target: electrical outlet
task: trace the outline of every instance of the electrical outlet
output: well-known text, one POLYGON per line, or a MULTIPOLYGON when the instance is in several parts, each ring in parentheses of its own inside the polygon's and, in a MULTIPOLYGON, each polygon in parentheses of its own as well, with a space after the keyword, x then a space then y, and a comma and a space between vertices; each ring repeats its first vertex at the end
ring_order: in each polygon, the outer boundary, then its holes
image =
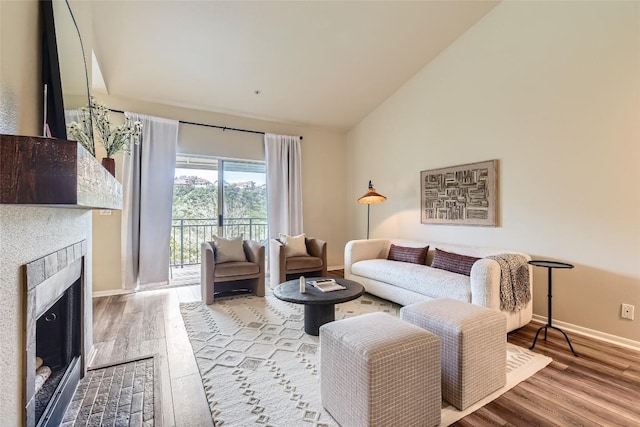
POLYGON ((634 306, 630 304, 625 304, 623 303, 621 307, 621 317, 625 319, 634 320, 634 306))

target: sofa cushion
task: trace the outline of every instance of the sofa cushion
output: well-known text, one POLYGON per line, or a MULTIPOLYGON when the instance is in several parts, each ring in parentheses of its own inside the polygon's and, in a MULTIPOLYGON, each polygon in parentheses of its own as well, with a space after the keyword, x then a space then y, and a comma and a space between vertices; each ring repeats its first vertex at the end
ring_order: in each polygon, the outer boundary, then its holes
POLYGON ((238 262, 245 262, 247 261, 243 245, 243 238, 241 237, 231 239, 227 239, 217 236, 213 236, 215 249, 215 263, 238 262))
POLYGON ((466 302, 471 302, 471 296, 470 277, 427 266, 409 263, 401 263, 384 259, 371 259, 355 262, 351 268, 353 274, 422 294, 431 298, 441 298, 446 297, 466 302))
POLYGON ((260 270, 258 264, 253 263, 244 261, 246 262, 235 262, 217 263, 215 266, 215 271, 214 276, 218 278, 237 276, 258 274, 260 270))
POLYGON ((306 246, 306 236, 304 233, 296 236, 292 236, 284 234, 279 234, 279 239, 284 246, 285 251, 285 255, 287 258, 292 257, 307 256, 309 255, 306 246))
POLYGON ((421 248, 411 247, 407 247, 391 244, 387 258, 389 260, 405 262, 417 264, 425 264, 426 257, 429 247, 429 246, 421 248))
POLYGON ((431 267, 469 276, 473 265, 479 258, 472 257, 445 251, 436 248, 434 258, 431 264, 431 267))
POLYGON ((286 259, 286 270, 297 270, 317 268, 320 269, 322 266, 322 259, 317 257, 305 256, 298 256, 294 257, 290 257, 286 259))

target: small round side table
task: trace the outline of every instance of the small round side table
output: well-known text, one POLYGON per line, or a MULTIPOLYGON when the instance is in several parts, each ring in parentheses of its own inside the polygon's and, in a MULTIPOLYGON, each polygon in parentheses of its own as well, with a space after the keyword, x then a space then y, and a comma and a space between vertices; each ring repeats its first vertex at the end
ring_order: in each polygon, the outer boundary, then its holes
POLYGON ((533 343, 530 348, 531 350, 535 347, 539 334, 544 328, 544 340, 547 341, 547 332, 549 328, 555 329, 563 334, 573 354, 577 357, 579 357, 575 351, 566 333, 559 328, 552 325, 552 269, 556 268, 563 269, 571 269, 575 267, 571 264, 553 261, 541 260, 532 260, 527 263, 537 267, 544 267, 548 269, 548 315, 547 324, 539 328, 535 336, 533 343))

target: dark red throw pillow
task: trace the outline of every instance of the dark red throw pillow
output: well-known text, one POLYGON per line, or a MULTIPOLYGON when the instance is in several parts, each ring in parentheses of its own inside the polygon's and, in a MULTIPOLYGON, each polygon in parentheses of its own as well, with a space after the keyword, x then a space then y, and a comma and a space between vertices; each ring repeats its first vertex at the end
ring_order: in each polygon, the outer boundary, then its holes
POLYGON ((398 245, 391 244, 391 245, 387 259, 390 260, 405 262, 425 265, 425 261, 429 246, 421 248, 397 246, 398 245))
POLYGON ((445 270, 456 273, 470 276, 470 272, 473 265, 479 258, 443 251, 436 248, 434 257, 431 266, 432 267, 445 270))

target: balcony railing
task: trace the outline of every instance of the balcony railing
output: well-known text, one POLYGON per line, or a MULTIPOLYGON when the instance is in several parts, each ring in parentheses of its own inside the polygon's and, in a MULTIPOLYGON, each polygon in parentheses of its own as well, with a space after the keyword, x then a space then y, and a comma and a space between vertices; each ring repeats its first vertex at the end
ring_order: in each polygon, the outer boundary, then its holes
POLYGON ((242 237, 245 239, 254 240, 266 245, 268 240, 267 218, 224 218, 222 228, 218 227, 218 222, 217 218, 195 219, 179 219, 173 218, 170 240, 170 267, 179 267, 201 263, 200 245, 204 242, 212 241, 214 236, 218 236, 221 230, 226 238, 242 237))

